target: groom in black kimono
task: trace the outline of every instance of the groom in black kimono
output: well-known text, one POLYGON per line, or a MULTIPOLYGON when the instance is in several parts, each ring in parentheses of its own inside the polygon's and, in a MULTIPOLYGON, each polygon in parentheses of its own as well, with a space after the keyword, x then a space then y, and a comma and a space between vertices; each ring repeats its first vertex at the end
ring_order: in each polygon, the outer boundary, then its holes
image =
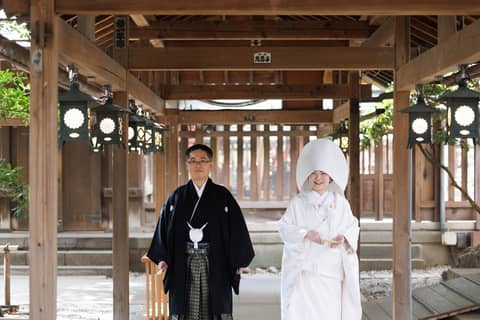
POLYGON ((209 176, 212 166, 213 152, 207 145, 197 144, 187 149, 185 153, 188 172, 191 178, 186 185, 180 186, 169 197, 163 207, 147 256, 158 265, 160 269, 166 272, 164 283, 165 292, 169 292, 169 311, 171 320, 232 320, 232 289, 238 294, 241 270, 249 265, 254 256, 254 252, 249 235, 240 207, 230 192, 224 187, 213 183, 209 176))

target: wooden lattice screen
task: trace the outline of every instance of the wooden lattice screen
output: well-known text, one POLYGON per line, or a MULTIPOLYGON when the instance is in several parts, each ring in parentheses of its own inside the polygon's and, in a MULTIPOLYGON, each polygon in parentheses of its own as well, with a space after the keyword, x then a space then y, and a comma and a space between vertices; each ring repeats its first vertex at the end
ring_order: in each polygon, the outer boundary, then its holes
MULTIPOLYGON (((379 220, 392 217, 393 186, 392 182, 393 166, 393 156, 392 152, 393 136, 389 134, 383 138, 382 143, 365 149, 360 153, 361 183, 361 213, 363 218, 372 218, 379 220)), ((419 150, 414 151, 414 203, 413 218, 417 221, 439 221, 438 208, 435 208, 438 195, 435 191, 435 185, 438 179, 431 165, 423 156, 419 150)), ((465 142, 469 144, 469 149, 462 149, 459 145, 453 146, 443 146, 443 162, 455 176, 456 181, 474 198, 478 187, 478 175, 475 171, 476 166, 475 153, 477 149, 470 140, 465 142)), ((475 220, 475 213, 460 192, 455 188, 445 176, 443 188, 447 220, 475 220)))
MULTIPOLYGON (((188 125, 182 126, 180 136, 181 137, 179 150, 184 150, 190 145, 197 143, 204 143, 212 147, 215 153, 212 176, 215 181, 228 187, 239 201, 246 203, 259 202, 259 203, 285 201, 297 192, 296 187, 294 170, 299 153, 304 144, 313 139, 324 135, 316 125, 303 126, 271 125, 204 125, 188 125)), ((180 155, 179 160, 180 175, 179 173, 180 184, 186 182, 188 178, 184 162, 184 157, 180 155)))

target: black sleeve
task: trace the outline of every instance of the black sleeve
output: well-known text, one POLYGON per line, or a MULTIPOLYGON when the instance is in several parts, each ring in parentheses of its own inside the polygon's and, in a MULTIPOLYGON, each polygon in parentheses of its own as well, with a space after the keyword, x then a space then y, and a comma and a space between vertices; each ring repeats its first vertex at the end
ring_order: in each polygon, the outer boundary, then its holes
POLYGON ((230 240, 229 247, 230 255, 229 253, 230 262, 229 260, 231 271, 231 281, 234 292, 238 295, 239 288, 240 276, 235 274, 237 269, 243 267, 247 267, 251 262, 255 254, 254 251, 244 217, 238 204, 229 191, 228 194, 228 210, 229 222, 230 240))
POLYGON ((172 197, 170 197, 167 201, 162 208, 158 222, 155 230, 153 236, 150 247, 147 253, 147 257, 157 264, 161 261, 165 261, 169 265, 167 239, 167 234, 168 226, 170 215, 170 206, 172 205, 171 201, 172 197))

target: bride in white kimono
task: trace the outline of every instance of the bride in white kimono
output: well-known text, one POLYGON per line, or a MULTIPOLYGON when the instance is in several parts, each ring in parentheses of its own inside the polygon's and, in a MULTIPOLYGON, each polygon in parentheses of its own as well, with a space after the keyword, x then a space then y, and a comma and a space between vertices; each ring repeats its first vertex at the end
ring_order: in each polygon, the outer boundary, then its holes
POLYGON ((360 320, 362 315, 359 282, 359 266, 356 252, 359 233, 358 221, 352 214, 350 206, 344 194, 348 178, 348 169, 345 157, 337 145, 326 138, 312 141, 305 145, 297 162, 296 179, 300 193, 291 199, 287 209, 279 224, 280 234, 284 244, 282 264, 281 298, 282 320, 315 320, 319 319, 334 320, 360 320))

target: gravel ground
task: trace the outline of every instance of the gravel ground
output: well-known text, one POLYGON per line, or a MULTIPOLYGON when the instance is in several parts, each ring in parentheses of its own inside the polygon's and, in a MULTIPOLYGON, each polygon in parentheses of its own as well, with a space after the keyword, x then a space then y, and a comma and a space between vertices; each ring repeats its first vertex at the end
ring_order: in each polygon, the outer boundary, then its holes
MULTIPOLYGON (((363 297, 367 300, 377 299, 391 294, 392 284, 392 270, 382 270, 380 271, 362 271, 360 274, 360 287, 363 297)), ((412 270, 412 289, 438 284, 442 279, 441 275, 444 271, 448 270, 449 266, 439 266, 426 269, 416 269, 412 270)), ((247 269, 250 276, 259 277, 270 275, 276 275, 280 278, 280 273, 278 269, 274 267, 271 267, 266 269, 258 268, 253 270, 247 269)))
MULTIPOLYGON (((58 299, 57 310, 57 320, 108 320, 113 319, 112 307, 113 303, 113 286, 112 279, 102 276, 59 276, 57 282, 58 286, 57 295, 58 299)), ((257 291, 271 296, 279 305, 280 271, 274 267, 264 269, 248 269, 243 278, 254 280, 249 282, 252 287, 250 293, 257 291), (264 289, 268 281, 270 289, 264 289)), ((369 271, 360 273, 360 282, 361 290, 364 300, 377 299, 391 293, 392 271, 369 271)), ((145 301, 145 274, 131 273, 130 278, 130 320, 144 319, 145 301)), ((28 313, 29 289, 27 276, 12 276, 11 284, 12 288, 11 303, 20 305, 20 311, 14 316, 8 316, 5 318, 18 319, 28 319, 28 313)), ((444 266, 422 270, 412 270, 412 277, 413 288, 421 287, 435 284, 441 281, 441 274, 449 268, 444 266)), ((3 289, 0 294, 0 303, 4 302, 3 289)), ((3 280, 0 287, 3 288, 3 280)))
MULTIPOLYGON (((369 271, 361 272, 360 277, 360 287, 363 297, 367 300, 377 299, 386 296, 391 295, 392 285, 392 273, 389 269, 388 271, 369 271)), ((424 269, 416 269, 412 270, 411 278, 412 280, 412 289, 434 285, 442 281, 442 277, 441 276, 444 271, 448 270, 448 266, 441 266, 437 267, 424 269)))

